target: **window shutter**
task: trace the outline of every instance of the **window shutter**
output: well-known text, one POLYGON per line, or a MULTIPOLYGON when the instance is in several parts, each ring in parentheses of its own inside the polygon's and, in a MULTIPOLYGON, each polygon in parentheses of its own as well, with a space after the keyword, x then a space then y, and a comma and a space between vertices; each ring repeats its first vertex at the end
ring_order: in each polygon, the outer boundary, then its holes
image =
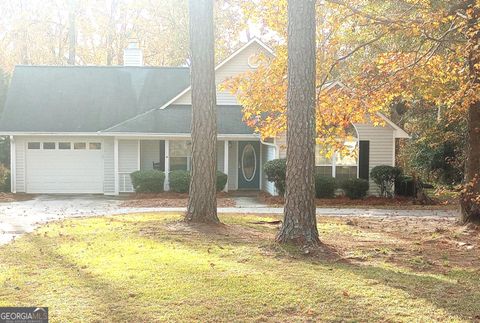
POLYGON ((360 141, 359 144, 359 178, 368 180, 369 178, 369 152, 370 142, 368 141, 360 141))
POLYGON ((161 171, 165 171, 165 142, 164 140, 160 140, 159 143, 159 152, 160 150, 159 163, 160 169, 161 171))

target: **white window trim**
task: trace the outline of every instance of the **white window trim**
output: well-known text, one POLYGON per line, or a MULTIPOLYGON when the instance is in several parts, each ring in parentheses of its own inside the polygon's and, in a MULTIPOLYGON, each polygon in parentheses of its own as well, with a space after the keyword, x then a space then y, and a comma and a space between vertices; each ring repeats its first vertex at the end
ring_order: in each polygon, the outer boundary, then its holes
MULTIPOLYGON (((356 167, 356 176, 358 179, 359 173, 359 154, 357 155, 355 159, 356 161, 355 165, 337 165, 337 160, 339 156, 339 152, 334 152, 332 155, 330 164, 326 163, 315 164, 315 167, 332 167, 332 177, 336 179, 337 172, 336 170, 337 166, 342 167, 346 166, 347 167, 356 167)), ((358 151, 359 147, 359 141, 358 139, 354 142, 356 142, 356 148, 358 151)))
POLYGON ((191 171, 191 170, 192 164, 191 166, 192 160, 192 153, 191 149, 192 144, 191 140, 171 140, 169 143, 169 159, 174 158, 186 158, 187 166, 187 171, 191 171), (188 145, 186 146, 190 146, 190 153, 186 155, 172 155, 171 146, 172 148, 172 143, 176 143, 179 142, 183 142, 187 144, 188 145), (188 144, 189 142, 191 144, 189 145, 188 144))

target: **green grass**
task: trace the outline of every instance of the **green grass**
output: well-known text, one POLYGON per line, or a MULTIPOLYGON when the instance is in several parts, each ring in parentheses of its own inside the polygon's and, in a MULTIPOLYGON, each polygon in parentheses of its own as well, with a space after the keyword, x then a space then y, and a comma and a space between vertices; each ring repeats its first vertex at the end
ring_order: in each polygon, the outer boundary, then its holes
MULTIPOLYGON (((256 225, 249 222, 267 219, 254 216, 221 216, 226 226, 213 230, 201 226, 192 228, 177 222, 181 215, 169 214, 134 214, 118 216, 69 220, 47 225, 9 245, 0 247, 0 306, 49 306, 51 322, 72 322, 237 321, 356 321, 403 322, 470 321, 480 314, 480 275, 478 271, 456 269, 446 274, 419 272, 387 262, 361 264, 323 257, 305 257, 288 248, 281 248, 272 242, 276 228, 268 225, 256 225)), ((334 235, 337 230, 344 234, 359 235, 352 227, 322 223, 318 229, 325 235, 334 235)), ((421 261, 421 257, 411 258, 414 263, 421 261)))

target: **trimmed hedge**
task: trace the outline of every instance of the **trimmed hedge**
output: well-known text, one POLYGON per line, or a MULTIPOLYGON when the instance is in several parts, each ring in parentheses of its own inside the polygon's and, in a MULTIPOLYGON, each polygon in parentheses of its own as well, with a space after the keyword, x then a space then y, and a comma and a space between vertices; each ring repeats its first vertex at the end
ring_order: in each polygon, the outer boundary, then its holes
POLYGON ((286 159, 275 159, 265 163, 264 167, 264 171, 267 177, 267 180, 274 183, 275 187, 278 192, 280 196, 283 196, 285 192, 286 165, 286 159))
POLYGON ((159 192, 163 192, 164 188, 165 175, 163 172, 156 170, 139 170, 141 171, 136 171, 130 174, 131 179, 135 192, 139 193, 152 192, 156 193, 159 192))
POLYGON ((228 178, 227 174, 222 173, 224 172, 217 171, 216 176, 216 187, 217 191, 221 191, 224 189, 227 182, 228 178))
POLYGON ((10 171, 7 167, 2 164, 0 164, 0 191, 3 192, 10 192, 11 190, 11 182, 10 171))
POLYGON ((347 179, 340 183, 341 190, 342 188, 345 193, 345 195, 351 199, 360 199, 365 197, 369 188, 369 183, 367 180, 363 179, 347 179))
POLYGON ((380 188, 380 195, 387 197, 393 197, 395 192, 394 191, 394 185, 397 180, 403 176, 403 172, 401 168, 385 165, 381 165, 375 167, 371 170, 370 175, 373 180, 380 188))
POLYGON ((190 179, 190 172, 183 170, 177 170, 169 173, 169 183, 170 191, 181 193, 185 193, 189 191, 190 179))
POLYGON ((316 197, 319 198, 331 198, 335 197, 336 183, 335 178, 331 177, 327 177, 316 174, 315 177, 315 185, 316 197))
MULTIPOLYGON (((169 185, 171 191, 181 193, 185 193, 189 192, 189 189, 191 177, 190 172, 183 170, 178 170, 170 172, 169 177, 169 185)), ((216 175, 216 187, 217 191, 221 191, 224 189, 228 179, 227 175, 217 170, 216 175)))

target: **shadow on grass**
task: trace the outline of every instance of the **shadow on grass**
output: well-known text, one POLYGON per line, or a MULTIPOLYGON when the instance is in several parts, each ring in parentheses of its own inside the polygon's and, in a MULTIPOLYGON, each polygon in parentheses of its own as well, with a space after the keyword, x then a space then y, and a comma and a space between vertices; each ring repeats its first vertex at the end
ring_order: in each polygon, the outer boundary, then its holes
MULTIPOLYGON (((342 258, 333 245, 323 245, 318 254, 306 256, 294 248, 281 246, 272 242, 277 228, 263 226, 257 231, 255 227, 229 224, 215 229, 202 226, 185 225, 180 222, 151 220, 134 222, 118 217, 114 222, 124 222, 128 231, 116 232, 119 237, 138 243, 138 239, 151 241, 155 244, 181 243, 181 249, 196 257, 221 257, 229 267, 239 272, 205 271, 205 275, 195 267, 178 275, 197 275, 186 290, 185 298, 189 298, 192 291, 205 290, 205 295, 197 300, 201 304, 165 302, 177 310, 177 306, 185 307, 198 306, 200 315, 218 315, 216 319, 221 320, 223 313, 231 314, 232 306, 239 306, 232 311, 251 319, 251 311, 255 310, 273 320, 279 317, 284 319, 291 314, 300 319, 303 312, 285 305, 292 295, 312 298, 316 306, 328 309, 336 320, 361 318, 373 321, 385 321, 380 307, 372 302, 372 308, 366 309, 356 303, 357 298, 342 298, 342 287, 336 286, 334 278, 329 281, 329 271, 350 274, 348 279, 359 278, 359 285, 364 287, 367 280, 405 293, 416 299, 421 299, 437 308, 463 319, 471 320, 480 314, 480 293, 478 283, 470 286, 444 275, 409 272, 355 263, 342 258), (282 300, 273 308, 241 308, 256 302, 262 302, 270 297, 276 297, 282 300), (211 309, 203 308, 203 302, 209 303, 216 297, 221 297, 216 305, 226 307, 212 310, 217 312, 210 314, 211 309), (207 248, 217 245, 230 251, 211 255, 207 248), (244 262, 238 256, 238 251, 256 260, 244 262), (302 272, 294 272, 302 268, 307 268, 305 278, 302 272), (222 291, 222 285, 228 284, 228 288, 222 291), (323 305, 317 300, 326 300, 323 305), (276 289, 273 284, 282 286, 276 289)), ((109 313, 114 313, 116 321, 154 321, 158 319, 148 306, 156 299, 137 299, 135 294, 130 298, 128 287, 122 281, 94 274, 57 250, 53 238, 31 235, 27 239, 28 248, 22 252, 26 254, 36 254, 40 248, 45 257, 40 264, 40 268, 53 268, 65 280, 74 281, 82 291, 76 293, 85 299, 89 297, 99 320, 104 320, 109 313)), ((364 298, 368 300, 372 296, 365 293, 364 298)), ((95 231, 87 234, 92 236, 97 235, 95 231)), ((292 303, 305 301, 293 299, 292 303)), ((356 280, 350 280, 349 284, 355 284, 356 280)), ((117 227, 106 230, 116 231, 117 227)), ((422 314, 429 315, 426 309, 422 314)), ((378 294, 373 297, 385 296, 378 294)))
MULTIPOLYGON (((233 247, 253 244, 262 248, 266 248, 271 251, 263 254, 277 259, 285 259, 311 265, 321 265, 343 270, 385 286, 405 292, 415 299, 421 299, 450 314, 466 320, 480 320, 480 285, 478 279, 475 283, 471 276, 466 279, 458 279, 459 273, 450 276, 436 273, 429 273, 424 271, 416 273, 410 269, 404 268, 392 269, 349 261, 341 256, 333 245, 321 244, 319 250, 313 254, 307 255, 302 254, 297 247, 286 245, 273 244, 274 230, 270 234, 270 241, 256 241, 251 237, 256 237, 255 230, 251 226, 244 232, 250 237, 246 239, 238 238, 242 235, 238 228, 229 225, 214 229, 202 226, 190 225, 181 228, 189 228, 195 232, 195 237, 189 234, 172 237, 167 234, 162 234, 162 230, 157 226, 157 235, 147 237, 156 241, 170 241, 181 242, 194 250, 204 250, 201 242, 221 244, 226 242, 233 247)), ((261 236, 265 237, 262 226, 261 236)), ((147 226, 151 228, 152 222, 147 226)))
POLYGON ((369 280, 373 280, 381 284, 407 293, 414 298, 422 299, 447 312, 460 318, 471 321, 480 321, 480 275, 473 279, 471 271, 457 271, 449 275, 444 275, 436 273, 429 273, 424 271, 416 273, 406 268, 398 268, 398 270, 353 262, 341 257, 335 247, 328 245, 322 244, 320 248, 324 250, 317 254, 312 256, 306 256, 299 253, 298 248, 280 246, 282 247, 278 247, 287 252, 287 257, 295 257, 298 261, 308 264, 328 265, 337 267, 369 280))
POLYGON ((452 281, 448 276, 443 279, 436 275, 408 273, 372 266, 362 267, 364 266, 351 266, 349 269, 365 278, 375 280, 384 285, 401 290, 416 298, 421 298, 442 309, 451 314, 470 321, 480 319, 480 287, 478 283, 475 286, 457 281, 457 282, 452 281))
MULTIPOLYGON (((69 309, 75 308, 78 304, 85 305, 84 299, 87 303, 92 301, 92 307, 86 310, 96 313, 95 321, 111 320, 112 321, 131 321, 133 317, 143 321, 153 322, 159 319, 142 309, 147 305, 136 301, 136 295, 123 286, 113 284, 89 272, 87 268, 73 262, 56 251, 53 245, 47 241, 42 237, 31 235, 29 241, 29 250, 25 250, 26 254, 33 254, 41 250, 43 254, 41 268, 55 268, 59 275, 63 274, 66 277, 56 277, 64 280, 67 285, 71 282, 73 286, 78 286, 82 291, 75 290, 73 296, 77 302, 73 302, 67 305, 69 309)), ((68 318, 57 316, 56 309, 52 307, 51 312, 51 317, 61 321, 68 318)), ((78 315, 82 313, 72 312, 78 315)), ((80 319, 78 317, 70 319, 80 319)), ((49 288, 58 288, 53 286, 49 288)))

